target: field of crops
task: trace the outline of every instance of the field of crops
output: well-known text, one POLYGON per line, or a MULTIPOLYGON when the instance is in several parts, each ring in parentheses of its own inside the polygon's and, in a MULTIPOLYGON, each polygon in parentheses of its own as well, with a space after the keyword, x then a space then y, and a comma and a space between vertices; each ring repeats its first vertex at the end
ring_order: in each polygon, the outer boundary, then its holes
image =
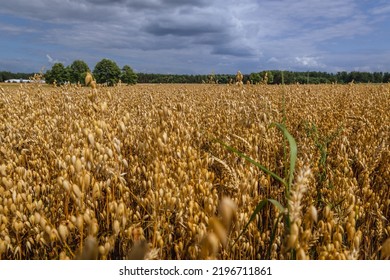
POLYGON ((390 85, 301 85, 279 86, 257 85, 147 85, 104 87, 94 90, 72 86, 56 87, 30 84, 13 86, 0 85, 0 259, 272 259, 382 259, 390 257, 390 85))

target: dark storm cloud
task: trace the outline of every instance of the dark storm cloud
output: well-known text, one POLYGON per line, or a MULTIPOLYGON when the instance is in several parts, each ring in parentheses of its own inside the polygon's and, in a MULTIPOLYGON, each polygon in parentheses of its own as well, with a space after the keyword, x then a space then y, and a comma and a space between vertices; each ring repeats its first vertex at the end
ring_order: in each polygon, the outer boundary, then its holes
POLYGON ((49 23, 68 24, 84 22, 103 21, 115 19, 115 15, 107 10, 106 7, 98 5, 91 5, 89 2, 81 1, 41 0, 28 1, 18 0, 8 1, 1 4, 1 12, 40 21, 45 21, 49 23))
POLYGON ((84 1, 77 1, 80 2, 85 2, 93 4, 110 5, 119 3, 120 4, 126 3, 130 1, 124 0, 86 0, 84 1))
MULTIPOLYGON (((386 23, 390 9, 387 1, 370 2, 368 9, 357 0, 331 0, 325 1, 313 0, 292 1, 288 0, 270 1, 242 0, 238 2, 230 0, 217 0, 213 1, 199 0, 189 1, 171 0, 14 0, 2 1, 0 13, 0 30, 7 43, 7 48, 0 57, 2 61, 9 57, 13 50, 8 46, 19 43, 15 56, 19 58, 24 51, 26 40, 34 54, 34 60, 38 55, 45 62, 47 54, 62 61, 70 61, 84 57, 92 64, 102 57, 117 57, 119 64, 129 63, 127 59, 140 63, 133 68, 144 69, 149 66, 149 72, 172 68, 172 72, 190 68, 192 72, 210 72, 210 65, 227 72, 235 72, 238 66, 248 65, 247 72, 269 67, 275 68, 294 69, 310 68, 333 69, 337 68, 337 49, 356 48, 358 42, 367 41, 371 42, 368 36, 374 36, 376 28, 380 28, 382 20, 386 23)), ((374 56, 372 62, 351 55, 356 61, 348 65, 366 64, 381 65, 389 59, 383 55, 381 59, 377 60, 380 55, 374 56)), ((379 54, 388 48, 388 43, 374 44, 379 54)), ((389 31, 382 31, 383 39, 389 31)), ((348 60, 344 59, 342 64, 346 65, 348 60)), ((37 62, 31 59, 31 63, 37 62)))
POLYGON ((233 56, 242 58, 249 57, 254 57, 256 56, 256 52, 250 47, 240 46, 231 46, 227 44, 227 45, 215 45, 211 53, 214 54, 220 55, 233 56))
POLYGON ((159 22, 154 22, 146 25, 144 29, 146 32, 157 36, 172 35, 181 37, 182 36, 197 36, 205 34, 213 34, 217 33, 221 31, 221 27, 205 22, 196 23, 192 23, 184 21, 183 22, 177 21, 157 21, 159 22))
POLYGON ((181 7, 204 7, 210 5, 210 1, 200 0, 195 0, 193 1, 189 0, 185 1, 177 0, 112 0, 114 1, 108 0, 86 0, 78 2, 84 2, 92 4, 103 5, 109 6, 114 5, 121 4, 122 6, 126 6, 132 9, 169 9, 181 7))

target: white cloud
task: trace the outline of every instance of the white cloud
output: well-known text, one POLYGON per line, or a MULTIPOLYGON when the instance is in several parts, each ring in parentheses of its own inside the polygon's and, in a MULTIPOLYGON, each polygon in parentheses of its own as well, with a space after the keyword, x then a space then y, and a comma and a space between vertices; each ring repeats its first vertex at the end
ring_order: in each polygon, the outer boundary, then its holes
POLYGON ((64 61, 61 61, 57 59, 53 59, 49 54, 46 54, 47 61, 51 64, 60 63, 64 63, 64 61))
POLYGON ((280 60, 275 57, 272 57, 266 61, 269 63, 278 63, 279 61, 280 60))
MULTIPOLYGON (((234 67, 240 66, 242 71, 249 72, 258 70, 259 58, 267 58, 261 66, 265 68, 276 67, 291 69, 307 67, 313 68, 330 69, 339 62, 333 58, 335 49, 329 50, 332 42, 357 38, 366 39, 375 30, 369 15, 382 13, 390 8, 386 1, 371 4, 371 9, 365 9, 357 0, 303 0, 299 1, 283 0, 243 0, 239 2, 228 0, 207 1, 203 0, 186 1, 172 0, 78 0, 38 0, 34 1, 15 0, 2 3, 2 13, 35 23, 45 27, 35 32, 32 47, 42 50, 55 50, 58 57, 66 57, 71 60, 87 58, 90 64, 104 57, 116 57, 119 64, 140 63, 133 68, 145 69, 151 72, 172 66, 170 72, 185 71, 185 61, 192 61, 191 67, 197 67, 201 73, 207 73, 215 65, 226 65, 225 72, 235 73, 234 67), (242 65, 247 65, 247 70, 242 69, 242 65)), ((60 62, 44 52, 39 55, 51 63, 60 62)), ((7 27, 8 31, 24 35, 23 26, 18 26, 18 30, 7 27)), ((0 17, 0 27, 5 26, 0 17)))
POLYGON ((6 24, 2 23, 0 27, 0 32, 2 33, 6 33, 12 35, 16 35, 32 33, 36 32, 36 30, 35 29, 23 26, 19 26, 11 24, 6 24))
POLYGON ((49 63, 54 63, 54 61, 52 57, 48 54, 46 54, 46 56, 48 60, 49 63))
POLYGON ((384 4, 379 4, 379 5, 371 9, 370 10, 369 12, 374 15, 382 15, 389 14, 390 12, 390 4, 388 3, 382 3, 384 4))
POLYGON ((326 66, 318 61, 321 59, 318 57, 314 57, 304 56, 302 57, 295 57, 295 60, 297 63, 299 65, 311 68, 323 68, 326 66))

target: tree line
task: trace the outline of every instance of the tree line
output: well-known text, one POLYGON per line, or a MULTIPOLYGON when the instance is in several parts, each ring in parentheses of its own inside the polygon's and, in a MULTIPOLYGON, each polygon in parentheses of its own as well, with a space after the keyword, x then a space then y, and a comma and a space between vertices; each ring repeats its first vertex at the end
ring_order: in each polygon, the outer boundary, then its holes
MULTIPOLYGON (((55 63, 49 71, 48 69, 44 75, 45 83, 59 85, 67 83, 84 84, 85 77, 87 72, 91 72, 98 83, 111 86, 116 84, 120 81, 125 84, 146 83, 210 83, 226 84, 235 82, 235 74, 218 74, 212 73, 208 75, 170 74, 135 73, 129 65, 125 65, 122 69, 113 61, 108 59, 103 59, 96 64, 93 72, 83 60, 75 60, 71 65, 65 66, 61 63, 55 63)), ((302 84, 314 84, 335 83, 344 84, 353 82, 358 83, 386 83, 390 82, 390 72, 360 72, 356 71, 331 73, 314 71, 301 72, 291 71, 270 70, 268 71, 255 72, 243 75, 243 83, 247 83, 256 84, 260 83, 265 84, 293 84, 297 83, 302 84)), ((34 75, 33 73, 12 73, 5 70, 0 73, 0 83, 10 79, 28 79, 34 75)))
MULTIPOLYGON (((120 81, 127 84, 133 84, 137 83, 137 75, 130 66, 126 65, 121 69, 119 67, 114 61, 107 59, 103 59, 97 63, 92 73, 97 83, 112 86, 116 84, 120 81)), ((84 84, 87 73, 91 71, 88 65, 83 60, 75 60, 72 64, 66 67, 61 63, 55 63, 50 70, 45 73, 44 76, 46 83, 59 85, 67 83, 84 84)))
POLYGON ((29 78, 34 76, 34 73, 14 73, 7 71, 0 71, 0 82, 5 82, 6 80, 15 79, 29 79, 29 78))
MULTIPOLYGON (((390 72, 344 72, 332 73, 311 71, 309 72, 282 71, 278 70, 271 70, 267 71, 255 72, 243 75, 243 83, 260 84, 297 84, 295 83, 303 84, 329 84, 334 83, 345 84, 353 82, 358 83, 386 83, 390 82, 390 72)), ((160 74, 138 73, 138 83, 215 83, 224 84, 231 83, 235 81, 236 74, 220 74, 198 75, 172 74, 160 74)))

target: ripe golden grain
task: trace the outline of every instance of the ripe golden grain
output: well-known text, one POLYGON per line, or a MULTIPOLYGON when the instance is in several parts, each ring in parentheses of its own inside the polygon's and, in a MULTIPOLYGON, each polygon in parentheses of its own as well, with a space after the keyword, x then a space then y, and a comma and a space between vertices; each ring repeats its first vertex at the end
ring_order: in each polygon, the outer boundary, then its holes
POLYGON ((383 243, 381 251, 381 258, 384 259, 390 259, 390 238, 389 238, 383 243))
POLYGON ((130 250, 136 246, 143 248, 141 258, 166 259, 256 259, 263 258, 286 259, 294 257, 301 259, 369 259, 386 256, 390 227, 388 218, 389 197, 384 187, 389 180, 388 111, 386 107, 388 96, 388 85, 325 85, 311 86, 295 85, 282 87, 265 85, 238 87, 214 85, 138 85, 134 87, 99 88, 99 92, 82 88, 25 87, 13 91, 6 87, 0 97, 0 102, 8 105, 2 108, 0 128, 0 259, 22 258, 45 259, 50 256, 41 249, 53 252, 50 258, 60 259, 77 258, 87 244, 86 235, 95 238, 98 259, 130 258, 130 250), (283 107, 286 113, 285 124, 298 143, 298 158, 289 200, 283 186, 262 171, 225 150, 212 140, 222 139, 281 176, 285 176, 289 163, 283 155, 285 149, 283 136, 269 124, 283 121, 283 107), (292 221, 290 229, 284 219, 276 219, 281 212, 272 206, 260 212, 237 240, 258 203, 265 198, 274 198, 286 207, 292 221), (305 174, 306 166, 310 166, 311 175, 305 174))
POLYGON ((85 85, 87 86, 91 85, 90 84, 93 80, 92 74, 89 72, 87 72, 85 79, 85 85))
POLYGON ((318 218, 317 210, 312 204, 309 209, 310 216, 312 220, 312 221, 317 222, 318 218))

